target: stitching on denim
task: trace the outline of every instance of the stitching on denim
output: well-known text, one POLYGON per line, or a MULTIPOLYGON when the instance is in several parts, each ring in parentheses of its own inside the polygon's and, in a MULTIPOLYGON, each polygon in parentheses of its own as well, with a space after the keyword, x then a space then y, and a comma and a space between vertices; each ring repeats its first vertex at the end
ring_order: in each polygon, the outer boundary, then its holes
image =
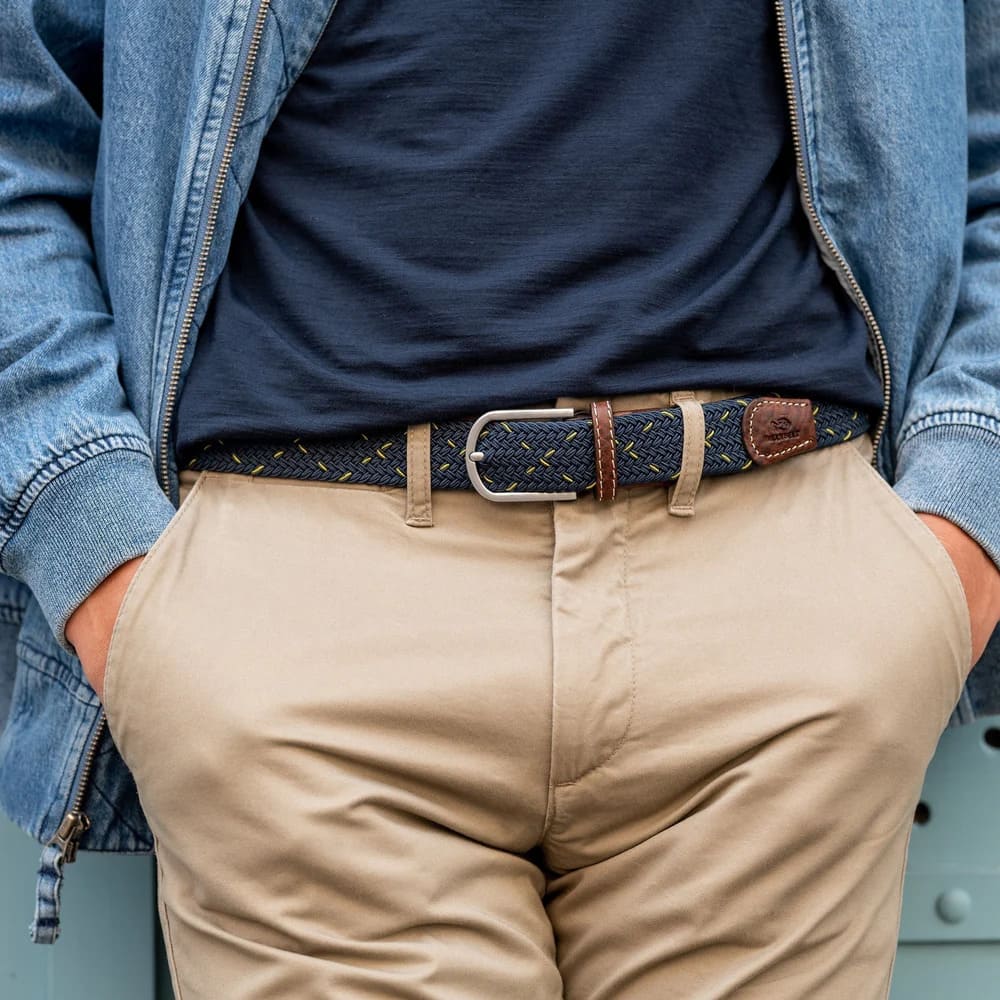
POLYGON ((272 3, 268 9, 266 17, 273 22, 282 56, 282 82, 278 90, 276 97, 280 98, 290 88, 288 64, 289 60, 284 31, 281 21, 276 12, 272 3))
MULTIPOLYGON (((230 168, 230 172, 229 176, 232 183, 237 190, 238 201, 241 203, 245 200, 246 195, 246 191, 240 178, 234 169, 230 168)), ((214 287, 218 279, 213 280, 211 287, 214 287)), ((206 291, 207 286, 203 284, 202 292, 206 291)))
POLYGON ((8 624, 19 625, 23 620, 26 610, 26 605, 19 605, 5 602, 0 604, 0 624, 8 624))
MULTIPOLYGON (((152 844, 122 813, 104 792, 97 782, 92 782, 90 788, 92 793, 98 795, 113 813, 118 822, 129 830, 133 837, 133 842, 142 845, 147 845, 144 850, 148 852, 152 850, 152 844)), ((134 853, 140 853, 138 847, 129 849, 134 853)))
POLYGON ((273 23, 274 31, 281 54, 281 82, 271 102, 252 118, 246 118, 241 121, 238 131, 241 132, 245 129, 255 125, 269 115, 276 101, 280 99, 289 89, 288 80, 288 58, 283 30, 280 21, 276 15, 273 6, 269 6, 265 16, 265 22, 273 23))
MULTIPOLYGON (((285 65, 286 89, 290 89, 299 78, 310 62, 338 6, 339 0, 334 0, 321 20, 320 27, 314 37, 314 41, 299 63, 300 69, 293 78, 287 71, 287 61, 285 65)), ((269 9, 269 13, 273 13, 273 7, 269 9)), ((279 20, 275 14, 275 21, 279 20)), ((299 58, 298 53, 295 58, 299 58)))
POLYGON ((1000 422, 990 415, 973 410, 948 410, 927 414, 914 420, 900 433, 898 446, 899 450, 914 437, 922 432, 941 427, 971 427, 995 434, 1000 436, 1000 422))
POLYGON ((12 504, 10 513, 0 524, 0 570, 3 570, 3 551, 27 516, 35 501, 47 485, 88 460, 119 450, 138 453, 152 460, 152 454, 147 444, 139 437, 115 434, 102 436, 85 441, 62 453, 37 470, 35 474, 16 496, 12 504), (84 452, 94 447, 98 450, 84 452))
POLYGON ((57 684, 82 705, 88 708, 98 707, 97 699, 89 685, 80 685, 76 688, 70 687, 63 675, 71 669, 60 660, 34 645, 30 640, 22 636, 17 640, 16 653, 19 662, 29 669, 57 684), (56 665, 54 670, 50 665, 56 665))
POLYGON ((817 213, 822 199, 823 184, 820 174, 821 161, 818 122, 820 117, 819 102, 822 88, 812 86, 816 64, 811 47, 812 32, 808 29, 806 12, 803 5, 792 3, 788 21, 791 32, 789 43, 793 51, 793 78, 798 80, 798 99, 801 110, 803 131, 801 155, 817 213), (810 145, 815 153, 810 162, 809 150, 810 145), (796 67, 799 73, 795 77, 796 67))

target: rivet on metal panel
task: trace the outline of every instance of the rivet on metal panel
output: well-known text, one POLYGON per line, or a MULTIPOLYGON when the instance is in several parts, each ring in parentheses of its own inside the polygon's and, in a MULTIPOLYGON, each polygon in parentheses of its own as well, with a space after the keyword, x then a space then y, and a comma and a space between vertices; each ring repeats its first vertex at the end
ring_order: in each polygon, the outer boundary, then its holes
POLYGON ((939 917, 947 923, 954 924, 960 923, 971 913, 972 903, 970 895, 963 889, 950 889, 939 896, 936 901, 935 908, 939 917))

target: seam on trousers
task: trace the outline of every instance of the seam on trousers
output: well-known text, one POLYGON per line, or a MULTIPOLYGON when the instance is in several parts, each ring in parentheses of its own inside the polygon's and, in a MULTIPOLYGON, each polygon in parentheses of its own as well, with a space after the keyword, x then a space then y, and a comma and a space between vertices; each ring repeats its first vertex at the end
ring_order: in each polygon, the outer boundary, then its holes
POLYGON ((632 620, 629 592, 630 579, 629 575, 632 508, 631 498, 627 492, 624 494, 625 522, 621 568, 619 583, 623 597, 625 620, 626 641, 631 679, 631 692, 627 719, 620 736, 613 747, 605 757, 574 778, 559 782, 555 787, 563 787, 572 785, 605 766, 614 758, 624 744, 630 733, 635 712, 637 693, 637 682, 632 620))
POLYGON ((889 1000, 892 979, 899 947, 898 941, 901 922, 905 876, 909 849, 913 827, 913 822, 911 818, 905 842, 902 861, 899 872, 897 885, 898 891, 897 913, 895 923, 894 939, 896 943, 890 962, 889 967, 882 994, 882 1000, 889 1000))
MULTIPOLYGON (((555 818, 555 786, 553 779, 555 772, 556 732, 555 679, 555 631, 552 612, 550 610, 550 738, 549 767, 546 781, 547 789, 545 814, 538 840, 539 844, 546 838, 555 818)), ((554 575, 555 544, 556 540, 555 513, 555 503, 549 503, 552 541, 551 550, 549 604, 550 609, 554 608, 552 593, 552 582, 554 575)))
POLYGON ((154 849, 155 853, 158 883, 157 890, 162 916, 162 928, 165 945, 169 956, 169 969, 173 990, 175 994, 175 1000, 184 1000, 180 986, 172 935, 170 929, 170 923, 168 909, 160 888, 164 883, 163 872, 159 856, 158 843, 154 835, 154 849))

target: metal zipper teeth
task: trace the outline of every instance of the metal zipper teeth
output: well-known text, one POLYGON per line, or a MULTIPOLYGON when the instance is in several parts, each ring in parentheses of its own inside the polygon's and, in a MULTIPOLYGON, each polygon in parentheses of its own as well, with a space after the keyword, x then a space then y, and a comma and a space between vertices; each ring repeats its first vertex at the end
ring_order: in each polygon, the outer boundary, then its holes
POLYGON ((106 714, 102 711, 97 726, 86 753, 78 791, 73 804, 73 811, 80 812, 91 775, 98 747, 107 726, 106 714))
POLYGON ((62 849, 63 862, 70 863, 75 860, 79 840, 90 827, 89 817, 83 811, 83 803, 89 786, 98 748, 107 726, 106 714, 102 710, 96 729, 87 747, 78 787, 72 806, 64 817, 50 843, 57 843, 62 849))
POLYGON ((883 407, 873 435, 873 446, 872 466, 877 464, 878 446, 888 421, 891 398, 891 375, 887 349, 875 316, 850 267, 821 222, 814 203, 804 160, 799 122, 799 104, 795 87, 784 0, 775 0, 779 41, 784 72, 797 174, 808 216, 813 230, 842 272, 865 319, 879 359, 883 396, 883 407))
POLYGON ((225 182, 227 178, 237 135, 242 119, 270 0, 261 0, 257 11, 232 118, 228 129, 218 173, 212 192, 204 235, 189 299, 183 318, 173 359, 161 427, 160 456, 160 479, 163 492, 169 492, 168 435, 174 409, 184 354, 203 284, 225 182))
MULTIPOLYGON (((171 368, 161 429, 160 478, 162 490, 169 492, 168 444, 167 437, 175 403, 183 356, 203 283, 225 182, 228 174, 237 134, 243 115, 270 0, 261 0, 254 23, 232 118, 228 129, 218 174, 213 188, 202 246, 199 254, 190 296, 184 315, 171 368)), ((102 711, 97 727, 87 749, 76 795, 71 809, 67 812, 51 842, 59 844, 63 850, 63 859, 66 864, 75 860, 77 844, 91 823, 82 809, 89 786, 97 751, 107 725, 106 715, 102 711)))

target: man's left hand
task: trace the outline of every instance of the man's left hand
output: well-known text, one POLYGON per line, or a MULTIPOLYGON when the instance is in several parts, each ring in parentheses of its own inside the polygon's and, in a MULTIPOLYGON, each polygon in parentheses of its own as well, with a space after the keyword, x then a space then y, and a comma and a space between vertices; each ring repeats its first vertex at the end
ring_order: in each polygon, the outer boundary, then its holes
POLYGON ((940 516, 917 511, 917 516, 926 524, 942 543, 953 561, 964 589, 969 611, 972 641, 972 666, 979 660, 992 633, 1000 620, 1000 570, 978 543, 964 531, 952 522, 940 516))

